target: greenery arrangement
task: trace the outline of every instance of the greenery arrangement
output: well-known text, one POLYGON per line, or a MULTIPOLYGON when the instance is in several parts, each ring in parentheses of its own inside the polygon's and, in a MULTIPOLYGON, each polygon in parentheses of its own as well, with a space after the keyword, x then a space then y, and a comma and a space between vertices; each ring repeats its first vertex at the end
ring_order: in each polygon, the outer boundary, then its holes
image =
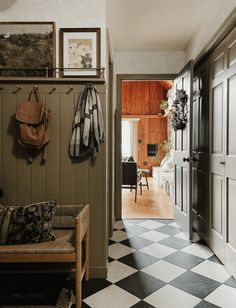
POLYGON ((163 110, 167 110, 168 108, 168 101, 164 100, 163 99, 161 105, 160 103, 160 108, 163 110))
POLYGON ((188 97, 185 91, 181 89, 176 91, 176 97, 173 103, 172 110, 173 115, 171 121, 172 126, 174 130, 182 130, 186 127, 187 119, 187 101, 188 97))
POLYGON ((163 144, 160 144, 160 146, 163 150, 165 153, 169 153, 171 151, 172 147, 172 143, 170 141, 164 140, 163 144))

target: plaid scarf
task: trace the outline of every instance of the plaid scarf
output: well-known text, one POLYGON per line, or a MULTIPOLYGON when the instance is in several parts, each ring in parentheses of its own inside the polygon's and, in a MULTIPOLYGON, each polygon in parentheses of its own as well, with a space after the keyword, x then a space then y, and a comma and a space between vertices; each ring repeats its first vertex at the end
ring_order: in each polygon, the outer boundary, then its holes
POLYGON ((96 89, 94 85, 90 83, 86 84, 79 97, 76 108, 73 124, 72 130, 72 134, 69 147, 69 154, 71 158, 77 158, 87 156, 91 154, 94 159, 99 151, 100 153, 100 145, 104 140, 104 123, 103 119, 102 110, 99 97, 96 89))

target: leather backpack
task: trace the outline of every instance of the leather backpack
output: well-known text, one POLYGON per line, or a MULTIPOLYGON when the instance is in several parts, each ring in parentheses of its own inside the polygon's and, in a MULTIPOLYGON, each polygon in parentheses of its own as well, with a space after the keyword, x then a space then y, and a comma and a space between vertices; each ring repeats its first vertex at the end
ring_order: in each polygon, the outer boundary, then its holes
POLYGON ((16 115, 16 119, 18 123, 19 127, 19 134, 17 139, 19 144, 24 148, 28 150, 28 159, 30 163, 33 161, 33 157, 40 152, 42 153, 41 162, 43 164, 46 160, 46 145, 50 142, 48 126, 48 122, 50 118, 50 111, 43 100, 39 92, 38 88, 34 87, 30 92, 28 100, 21 103, 17 108, 16 115))

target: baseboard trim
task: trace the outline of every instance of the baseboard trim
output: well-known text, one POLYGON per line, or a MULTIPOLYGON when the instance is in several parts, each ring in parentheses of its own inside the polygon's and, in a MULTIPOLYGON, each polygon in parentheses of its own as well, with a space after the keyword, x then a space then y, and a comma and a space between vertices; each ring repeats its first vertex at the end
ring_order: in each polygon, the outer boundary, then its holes
POLYGON ((90 270, 90 278, 107 278, 107 267, 91 267, 90 270))

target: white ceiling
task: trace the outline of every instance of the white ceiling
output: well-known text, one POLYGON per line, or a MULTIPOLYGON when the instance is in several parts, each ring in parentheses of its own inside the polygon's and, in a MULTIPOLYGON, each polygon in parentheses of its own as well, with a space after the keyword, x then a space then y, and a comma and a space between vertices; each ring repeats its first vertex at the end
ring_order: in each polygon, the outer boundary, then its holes
POLYGON ((126 51, 131 50, 184 50, 189 42, 191 38, 203 21, 203 20, 210 12, 211 6, 217 1, 223 0, 107 0, 107 23, 111 38, 113 49, 126 51))

